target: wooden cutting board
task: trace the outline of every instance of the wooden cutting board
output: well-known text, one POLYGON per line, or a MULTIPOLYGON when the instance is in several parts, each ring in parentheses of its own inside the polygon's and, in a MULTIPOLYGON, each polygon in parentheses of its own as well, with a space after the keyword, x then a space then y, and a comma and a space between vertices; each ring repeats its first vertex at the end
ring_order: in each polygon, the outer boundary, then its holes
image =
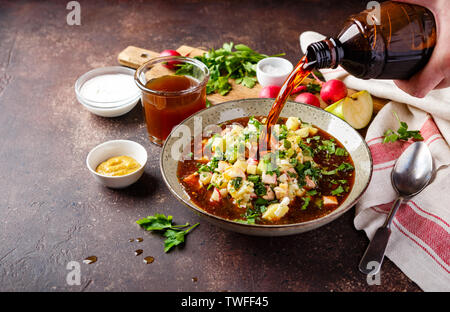
MULTIPOLYGON (((159 56, 160 53, 132 46, 129 46, 118 54, 118 62, 122 65, 136 69, 144 63, 153 58, 159 56)), ((208 95, 209 101, 213 104, 215 104, 227 101, 249 98, 257 98, 262 86, 257 83, 254 88, 250 89, 234 82, 231 78, 230 82, 232 86, 232 90, 227 95, 223 96, 219 94, 214 94, 208 95)), ((206 52, 206 50, 201 48, 196 48, 183 45, 176 50, 182 55, 192 57, 199 56, 206 52)), ((374 113, 378 112, 388 101, 388 100, 373 97, 374 105, 374 113)), ((322 109, 327 106, 320 98, 322 109)), ((307 78, 304 82, 304 85, 313 80, 307 78)), ((349 95, 357 91, 350 89, 349 88, 349 95)))

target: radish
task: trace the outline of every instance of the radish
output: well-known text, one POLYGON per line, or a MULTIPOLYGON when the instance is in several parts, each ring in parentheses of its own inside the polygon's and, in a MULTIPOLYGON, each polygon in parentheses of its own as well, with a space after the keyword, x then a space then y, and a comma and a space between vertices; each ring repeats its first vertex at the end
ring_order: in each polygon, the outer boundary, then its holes
POLYGON ((332 79, 323 84, 322 87, 320 94, 321 97, 324 102, 330 105, 346 97, 348 92, 347 88, 343 82, 339 80, 335 79, 332 79))
POLYGON ((325 110, 335 115, 344 120, 354 128, 357 129, 361 129, 367 126, 370 122, 372 117, 373 111, 373 101, 371 96, 369 92, 363 89, 362 91, 355 93, 350 96, 343 99, 325 108, 325 110))
POLYGON ((262 88, 259 94, 259 98, 276 98, 281 88, 278 86, 267 86, 262 88))
POLYGON ((295 98, 295 102, 305 103, 313 106, 320 107, 320 102, 318 98, 313 94, 308 92, 305 92, 300 94, 295 98))
MULTIPOLYGON (((160 57, 167 56, 181 56, 181 54, 174 50, 165 50, 160 53, 160 57)), ((163 66, 169 69, 175 69, 176 65, 180 64, 180 62, 176 61, 174 61, 164 62, 163 66)))
POLYGON ((216 201, 214 202, 219 202, 223 199, 222 198, 221 194, 218 188, 214 187, 214 188, 213 192, 210 198, 210 201, 212 202, 216 201))

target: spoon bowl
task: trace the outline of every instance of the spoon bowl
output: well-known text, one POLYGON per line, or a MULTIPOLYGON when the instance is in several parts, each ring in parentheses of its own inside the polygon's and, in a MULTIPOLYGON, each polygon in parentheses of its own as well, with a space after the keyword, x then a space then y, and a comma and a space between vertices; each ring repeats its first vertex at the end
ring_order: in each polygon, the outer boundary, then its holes
POLYGON ((391 175, 392 184, 400 196, 409 197, 413 196, 419 193, 427 186, 431 179, 433 171, 433 162, 430 150, 426 144, 422 142, 415 142, 406 149, 398 159, 395 165, 391 175))
POLYGON ((408 147, 398 158, 391 174, 392 185, 397 192, 398 196, 393 205, 390 212, 383 225, 377 230, 363 256, 359 265, 359 269, 362 273, 374 275, 379 272, 383 261, 386 248, 391 232, 390 225, 396 213, 402 202, 421 192, 430 182, 433 176, 433 161, 431 153, 427 145, 422 142, 415 142, 408 147))

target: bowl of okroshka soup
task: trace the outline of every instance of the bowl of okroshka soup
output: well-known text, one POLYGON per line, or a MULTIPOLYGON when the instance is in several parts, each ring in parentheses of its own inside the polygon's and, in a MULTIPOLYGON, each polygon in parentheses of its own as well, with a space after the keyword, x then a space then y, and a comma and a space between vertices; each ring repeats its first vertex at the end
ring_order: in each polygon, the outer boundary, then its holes
POLYGON ((309 105, 287 101, 276 124, 272 129, 268 140, 260 140, 265 127, 266 117, 273 103, 272 99, 245 99, 223 103, 207 108, 187 118, 171 132, 162 149, 160 164, 163 178, 170 190, 182 203, 213 224, 229 230, 249 235, 268 236, 291 235, 315 229, 332 221, 343 214, 355 204, 367 187, 372 173, 372 161, 369 149, 363 138, 346 122, 323 110, 309 105))

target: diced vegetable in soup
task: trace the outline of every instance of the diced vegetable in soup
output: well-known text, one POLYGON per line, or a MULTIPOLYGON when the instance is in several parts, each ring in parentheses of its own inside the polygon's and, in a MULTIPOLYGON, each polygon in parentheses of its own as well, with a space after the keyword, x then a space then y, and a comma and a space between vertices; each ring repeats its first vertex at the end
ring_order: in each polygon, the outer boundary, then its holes
MULTIPOLYGON (((198 160, 184 158, 178 164, 178 174, 179 180, 194 203, 209 213, 227 219, 250 224, 290 224, 316 219, 328 214, 339 207, 351 191, 354 179, 354 167, 350 155, 340 142, 324 131, 295 117, 283 118, 273 127, 269 149, 259 151, 259 137, 263 128, 264 117, 246 117, 233 120, 221 125, 222 132, 203 138, 202 149, 203 157, 198 160)), ((192 141, 191 150, 185 154, 192 155, 194 145, 192 141)))

